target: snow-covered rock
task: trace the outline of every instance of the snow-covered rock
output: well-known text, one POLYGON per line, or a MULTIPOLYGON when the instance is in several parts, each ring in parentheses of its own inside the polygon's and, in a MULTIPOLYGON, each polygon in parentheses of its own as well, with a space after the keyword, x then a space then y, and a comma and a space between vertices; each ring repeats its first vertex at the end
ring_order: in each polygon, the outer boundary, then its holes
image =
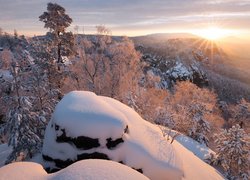
POLYGON ((46 172, 40 164, 28 162, 15 162, 17 163, 12 163, 1 168, 0 169, 0 180, 6 180, 6 179, 10 180, 14 180, 19 179, 19 180, 36 179, 45 179, 45 178, 47 174, 46 172))
POLYGON ((42 164, 45 168, 56 169, 60 171, 48 175, 41 165, 32 162, 14 163, 0 168, 0 179, 100 179, 174 179, 212 179, 219 180, 224 178, 220 173, 197 157, 192 153, 198 151, 202 153, 201 148, 194 148, 197 144, 191 144, 189 139, 177 139, 171 144, 167 139, 163 137, 160 128, 144 120, 133 110, 120 102, 108 97, 97 96, 93 93, 87 92, 74 91, 66 95, 57 106, 53 116, 47 127, 44 141, 43 152, 43 157, 35 159, 42 164), (97 144, 91 141, 93 140, 99 143, 97 147, 91 147, 97 144), (184 143, 192 152, 185 148, 181 143, 184 143), (143 173, 143 175, 132 169, 133 168, 143 173), (91 158, 88 160, 81 160, 81 159, 91 158), (101 160, 101 159, 107 159, 113 161, 101 160), (118 137, 118 140, 113 140, 118 137))
MULTIPOLYGON (((172 87, 177 81, 190 81, 199 86, 208 86, 208 81, 207 74, 205 73, 203 64, 209 60, 207 58, 200 49, 192 48, 191 47, 187 48, 181 50, 175 47, 175 45, 173 49, 171 42, 170 41, 166 48, 161 49, 161 48, 156 51, 147 48, 143 48, 140 50, 142 54, 142 61, 147 63, 144 69, 144 72, 153 71, 153 73, 161 78, 159 85, 161 88, 168 89, 172 87)), ((153 49, 156 47, 152 47, 153 49)))
POLYGON ((147 180, 148 178, 136 171, 126 166, 116 162, 104 160, 83 160, 77 162, 66 168, 58 172, 51 174, 47 174, 46 172, 40 164, 29 162, 22 162, 10 164, 0 169, 0 180, 17 180, 15 179, 24 180, 30 179, 43 180, 78 180, 82 179, 95 180, 118 180, 116 179, 123 180, 133 179, 138 180, 147 180))
POLYGON ((44 167, 49 171, 55 171, 64 168, 78 160, 87 159, 107 159, 122 163, 141 172, 151 179, 180 179, 183 175, 181 160, 179 159, 173 146, 164 139, 158 127, 144 120, 133 110, 127 106, 113 99, 106 97, 98 96, 90 92, 73 91, 65 96, 56 107, 54 114, 46 129, 43 150, 44 167))
POLYGON ((148 178, 140 173, 134 170, 129 167, 119 163, 113 161, 101 160, 83 160, 75 163, 65 169, 53 174, 51 179, 70 180, 74 179, 76 180, 83 179, 104 180, 102 179, 113 180, 127 180, 131 179, 138 180, 147 180, 148 178))

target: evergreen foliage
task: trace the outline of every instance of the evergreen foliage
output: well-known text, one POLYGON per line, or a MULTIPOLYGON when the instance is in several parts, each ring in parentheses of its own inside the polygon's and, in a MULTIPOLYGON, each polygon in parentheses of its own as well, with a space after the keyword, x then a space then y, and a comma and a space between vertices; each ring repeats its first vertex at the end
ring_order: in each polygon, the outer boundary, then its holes
POLYGON ((72 33, 70 32, 66 32, 66 28, 69 27, 72 22, 72 19, 65 13, 65 9, 59 5, 55 3, 48 3, 47 8, 47 12, 45 12, 41 15, 39 16, 39 20, 45 23, 44 27, 49 29, 51 34, 49 36, 53 43, 51 44, 54 48, 54 51, 56 51, 57 57, 57 63, 63 63, 62 55, 63 56, 67 56, 71 55, 75 53, 74 48, 74 37, 72 33))
POLYGON ((248 179, 249 177, 249 165, 250 163, 248 157, 249 159, 249 138, 243 129, 237 124, 228 130, 223 130, 220 134, 216 135, 216 140, 215 140, 217 148, 217 162, 222 165, 222 166, 225 171, 228 178, 232 179, 239 178, 244 179, 248 179))

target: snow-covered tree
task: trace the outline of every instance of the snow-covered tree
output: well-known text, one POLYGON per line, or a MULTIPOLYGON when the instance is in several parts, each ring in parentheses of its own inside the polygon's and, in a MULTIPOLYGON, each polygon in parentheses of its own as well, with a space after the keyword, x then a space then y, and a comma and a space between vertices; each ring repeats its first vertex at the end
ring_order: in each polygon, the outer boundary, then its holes
POLYGON ((237 124, 228 130, 224 130, 219 134, 216 135, 217 156, 217 160, 219 164, 221 164, 226 173, 228 178, 231 179, 245 179, 245 180, 249 178, 249 148, 250 150, 249 138, 243 129, 237 124))
POLYGON ((5 107, 0 109, 6 114, 3 120, 3 123, 0 128, 1 135, 8 144, 13 147, 13 150, 6 162, 7 163, 14 161, 22 160, 30 158, 35 153, 39 151, 42 143, 43 135, 46 125, 56 104, 58 101, 60 94, 58 89, 57 78, 59 77, 57 73, 58 71, 55 65, 55 59, 46 43, 47 41, 42 42, 33 39, 27 50, 25 45, 27 41, 22 37, 17 37, 20 45, 13 47, 11 51, 6 51, 3 57, 5 63, 4 67, 7 72, 9 72, 9 79, 5 80, 4 78, 0 78, 1 88, 1 104, 5 104, 5 107), (2 89, 2 87, 11 87, 7 89, 2 89))
POLYGON ((165 101, 168 94, 168 92, 164 90, 154 88, 150 88, 146 89, 142 88, 138 94, 138 98, 136 99, 136 103, 138 107, 139 108, 135 109, 144 119, 151 122, 155 122, 159 120, 160 119, 162 119, 165 114, 163 114, 163 110, 165 106, 165 101))
POLYGON ((28 86, 30 92, 33 92, 34 102, 33 101, 35 110, 40 112, 47 120, 50 119, 50 116, 56 104, 62 97, 61 88, 67 72, 63 69, 59 71, 56 67, 55 63, 55 59, 53 55, 51 55, 51 49, 47 46, 46 41, 41 41, 38 39, 34 39, 32 46, 32 54, 34 58, 34 63, 32 66, 30 73, 30 77, 27 82, 28 86))
POLYGON ((240 128, 249 129, 250 129, 250 103, 248 102, 244 99, 242 99, 237 105, 231 108, 232 114, 232 116, 230 120, 229 120, 234 126, 234 124, 238 124, 242 127, 240 128))
POLYGON ((16 160, 22 153, 23 159, 29 158, 38 150, 41 145, 41 139, 43 131, 45 128, 45 123, 42 118, 39 117, 39 113, 33 109, 33 97, 30 93, 27 88, 27 83, 30 76, 28 61, 26 54, 22 51, 21 47, 16 47, 13 52, 13 56, 11 56, 11 61, 9 71, 12 77, 10 93, 4 93, 2 98, 5 103, 6 107, 6 115, 4 119, 4 124, 2 124, 0 129, 1 133, 1 136, 6 136, 8 140, 8 145, 12 146, 13 150, 7 159, 6 164, 16 160))
POLYGON ((174 118, 176 125, 176 130, 177 130, 193 138, 199 142, 208 145, 209 138, 209 134, 211 126, 214 122, 215 117, 217 117, 216 111, 216 98, 215 94, 206 89, 202 89, 193 84, 189 82, 180 82, 175 86, 175 90, 174 95, 170 97, 168 102, 172 107, 173 113, 177 115, 174 118))
POLYGON ((2 133, 7 134, 8 138, 8 145, 13 147, 13 152, 7 157, 6 163, 9 163, 13 161, 17 161, 19 156, 23 156, 21 160, 28 159, 30 158, 41 149, 43 132, 45 128, 46 122, 43 121, 43 119, 40 119, 38 113, 32 111, 32 104, 30 98, 23 96, 19 96, 21 97, 17 97, 20 104, 20 106, 14 106, 9 109, 6 118, 6 122, 3 127, 2 133))
POLYGON ((97 35, 89 37, 81 35, 77 36, 78 51, 79 55, 79 60, 74 63, 71 70, 79 73, 73 75, 78 85, 76 86, 80 89, 79 82, 82 81, 82 88, 95 92, 96 94, 103 95, 116 98, 126 103, 127 97, 133 90, 134 93, 134 88, 137 84, 137 77, 140 56, 135 49, 134 45, 131 40, 125 37, 118 40, 112 39, 110 30, 103 26, 97 26, 97 35))
POLYGON ((40 17, 39 15, 39 20, 45 23, 44 27, 49 29, 51 33, 49 37, 53 40, 53 45, 56 49, 57 59, 57 63, 63 63, 62 55, 67 56, 74 54, 74 37, 72 33, 71 32, 67 32, 65 31, 67 27, 69 27, 72 22, 72 19, 65 13, 65 9, 59 5, 55 3, 48 3, 47 8, 47 12, 44 12, 40 17))
POLYGON ((60 89, 67 74, 67 72, 64 67, 59 70, 57 67, 56 58, 55 59, 53 48, 50 46, 51 40, 46 38, 40 39, 35 37, 32 43, 32 48, 31 53, 34 58, 34 63, 41 73, 46 76, 48 83, 48 87, 50 91, 53 89, 60 89))

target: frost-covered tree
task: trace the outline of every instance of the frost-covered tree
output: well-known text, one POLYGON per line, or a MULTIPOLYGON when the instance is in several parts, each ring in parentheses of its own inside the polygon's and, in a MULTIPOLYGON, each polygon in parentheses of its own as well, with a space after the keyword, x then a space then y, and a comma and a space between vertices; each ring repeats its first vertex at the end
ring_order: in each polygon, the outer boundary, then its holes
POLYGON ((6 122, 3 127, 2 133, 7 134, 8 138, 8 145, 13 147, 13 151, 8 157, 5 164, 18 160, 18 157, 23 156, 21 160, 28 159, 32 157, 35 153, 39 152, 42 144, 42 140, 43 132, 45 128, 46 122, 39 118, 39 114, 35 112, 32 112, 32 105, 31 100, 25 96, 16 97, 14 98, 18 98, 19 105, 11 107, 8 111, 6 118, 6 122))
POLYGON ((110 68, 110 72, 111 73, 107 74, 107 79, 111 79, 110 84, 111 89, 110 94, 111 97, 116 98, 124 102, 125 103, 127 103, 127 97, 128 93, 132 92, 135 93, 138 88, 138 83, 140 75, 140 73, 142 73, 139 62, 140 58, 140 54, 136 51, 134 45, 132 41, 126 37, 123 37, 121 41, 110 45, 108 55, 110 59, 110 61, 106 64, 109 64, 110 68))
POLYGON ((107 69, 102 69, 102 64, 103 66, 105 59, 104 61, 105 55, 104 50, 108 51, 107 50, 108 43, 112 42, 111 41, 111 37, 107 33, 105 34, 97 28, 97 33, 95 37, 92 38, 94 39, 89 39, 85 36, 79 36, 77 37, 78 47, 78 51, 80 59, 79 63, 84 76, 85 77, 81 78, 86 80, 85 86, 86 85, 89 90, 95 92, 99 94, 100 90, 98 86, 99 82, 99 76, 101 76, 101 72, 106 70, 107 69))
POLYGON ((2 52, 0 57, 1 65, 0 63, 0 68, 2 71, 2 73, 0 75, 0 112, 1 120, 0 118, 1 123, 3 121, 7 110, 6 101, 4 97, 7 95, 11 95, 12 91, 12 85, 13 77, 10 72, 10 66, 12 59, 12 54, 9 50, 5 49, 2 52))
POLYGON ((6 51, 3 57, 5 63, 4 64, 5 71, 9 72, 8 79, 5 77, 0 79, 1 87, 1 104, 5 104, 5 107, 0 109, 6 114, 3 120, 3 124, 1 126, 1 135, 8 144, 13 147, 13 150, 6 162, 7 163, 20 160, 28 159, 34 155, 35 153, 39 151, 42 143, 43 135, 46 125, 56 104, 58 101, 60 94, 56 87, 58 87, 57 82, 58 74, 56 74, 58 71, 55 65, 53 54, 50 54, 50 49, 47 45, 33 39, 31 44, 28 46, 29 51, 25 50, 27 41, 22 37, 17 37, 19 45, 13 47, 11 51, 6 51))
POLYGON ((74 37, 72 33, 70 32, 66 32, 66 28, 69 27, 72 22, 72 19, 65 13, 65 9, 59 5, 55 3, 48 3, 47 8, 47 12, 44 12, 40 17, 39 15, 39 20, 45 23, 44 27, 49 29, 51 33, 49 37, 53 40, 53 45, 56 49, 57 59, 57 63, 63 63, 62 55, 67 56, 74 54, 74 37))
POLYGON ((193 138, 201 143, 208 145, 209 137, 208 138, 211 127, 211 124, 215 123, 214 118, 215 120, 218 116, 216 113, 216 98, 215 94, 206 89, 202 89, 193 84, 189 82, 180 82, 175 86, 175 90, 174 95, 170 97, 168 102, 172 107, 173 113, 176 114, 175 119, 176 126, 176 130, 177 130, 193 138))
POLYGON ((1 136, 6 136, 8 140, 8 145, 12 146, 13 150, 7 159, 6 163, 9 163, 13 161, 16 161, 22 153, 23 159, 29 158, 36 152, 38 151, 41 146, 41 139, 43 131, 45 128, 45 123, 43 118, 39 118, 39 113, 33 109, 33 96, 29 92, 27 88, 27 83, 30 76, 29 69, 27 65, 27 58, 25 53, 19 48, 14 49, 13 55, 11 59, 9 70, 12 77, 10 93, 5 93, 3 97, 1 97, 5 103, 6 107, 6 115, 4 119, 4 124, 2 124, 0 129, 1 133, 1 136))
POLYGON ((136 73, 138 73, 137 69, 139 64, 139 60, 140 56, 135 49, 134 44, 128 38, 124 38, 117 40, 112 39, 111 35, 110 30, 103 26, 97 26, 97 35, 88 37, 81 35, 77 36, 77 40, 79 57, 79 61, 76 61, 71 70, 79 73, 74 74, 74 78, 78 84, 77 87, 86 89, 100 95, 105 95, 111 97, 116 98, 126 103, 126 97, 133 91, 136 84, 137 78, 136 73), (81 80, 83 83, 80 84, 84 87, 79 86, 81 80))
POLYGON ((217 162, 222 165, 223 169, 225 170, 226 174, 229 179, 248 179, 249 177, 249 148, 250 150, 249 141, 249 135, 247 138, 247 135, 243 129, 237 124, 228 130, 224 130, 219 134, 216 135, 217 156, 217 162))
POLYGON ((34 63, 32 66, 30 73, 30 77, 27 82, 30 92, 33 92, 34 102, 34 109, 40 113, 46 120, 50 119, 50 116, 56 104, 62 97, 61 88, 67 72, 63 69, 59 71, 56 67, 55 62, 53 55, 49 46, 47 46, 47 41, 42 41, 38 39, 34 39, 32 46, 32 54, 34 58, 34 63))
POLYGON ((37 69, 38 68, 41 74, 41 76, 47 78, 48 88, 51 92, 54 88, 60 90, 63 85, 64 80, 68 73, 65 67, 58 69, 57 66, 56 60, 54 54, 53 47, 50 46, 51 41, 49 39, 45 38, 40 38, 38 37, 33 39, 31 53, 34 58, 34 62, 37 69))
POLYGON ((138 94, 139 94, 138 98, 136 100, 137 109, 134 109, 146 120, 152 122, 154 122, 162 118, 161 116, 163 116, 162 113, 163 113, 162 110, 164 109, 165 103, 166 98, 168 94, 167 91, 159 89, 154 88, 150 88, 146 89, 142 88, 138 94))
POLYGON ((231 119, 229 120, 233 125, 235 124, 239 124, 241 127, 242 128, 246 129, 244 130, 250 129, 250 103, 248 102, 244 99, 243 99, 235 106, 231 107, 232 115, 231 119))
POLYGON ((39 113, 39 118, 44 120, 43 121, 47 123, 50 118, 51 115, 59 98, 58 96, 61 94, 59 90, 55 88, 56 89, 53 88, 48 79, 46 72, 40 67, 36 65, 33 65, 30 73, 30 77, 27 81, 28 86, 27 88, 31 93, 32 91, 33 102, 32 100, 33 106, 33 110, 39 113))

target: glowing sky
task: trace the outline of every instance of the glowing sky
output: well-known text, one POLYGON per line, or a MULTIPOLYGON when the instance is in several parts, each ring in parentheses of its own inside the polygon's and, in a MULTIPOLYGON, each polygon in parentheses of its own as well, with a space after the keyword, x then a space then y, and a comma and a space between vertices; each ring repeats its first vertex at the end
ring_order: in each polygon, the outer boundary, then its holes
MULTIPOLYGON (((111 29, 113 35, 139 35, 160 32, 189 32, 193 30, 206 28, 211 26, 242 31, 246 31, 250 30, 250 0, 53 0, 50 2, 55 2, 64 7, 66 11, 74 21, 71 27, 71 31, 75 25, 80 26, 80 32, 83 26, 85 33, 93 33, 95 25, 105 25, 111 29)), ((13 29, 17 29, 20 34, 30 35, 39 34, 44 34, 47 30, 43 28, 43 23, 39 22, 38 18, 46 9, 48 0, 0 0, 0 26, 4 31, 13 32, 13 29)))

